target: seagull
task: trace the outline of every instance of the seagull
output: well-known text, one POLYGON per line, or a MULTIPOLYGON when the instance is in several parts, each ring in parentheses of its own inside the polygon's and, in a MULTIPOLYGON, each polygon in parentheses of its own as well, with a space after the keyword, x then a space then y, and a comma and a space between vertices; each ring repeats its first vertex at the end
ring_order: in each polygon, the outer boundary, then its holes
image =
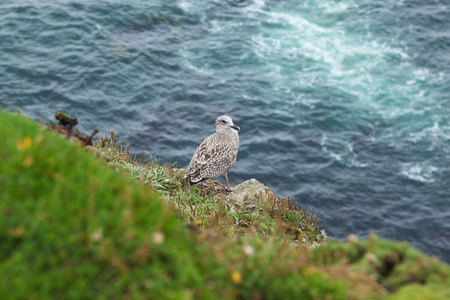
POLYGON ((204 180, 224 176, 226 183, 226 190, 231 192, 234 188, 229 185, 227 173, 236 161, 239 145, 239 134, 240 128, 234 124, 232 120, 229 116, 224 115, 217 118, 215 124, 216 128, 216 132, 205 139, 198 147, 190 162, 190 163, 187 169, 187 176, 191 185, 200 183, 204 180))

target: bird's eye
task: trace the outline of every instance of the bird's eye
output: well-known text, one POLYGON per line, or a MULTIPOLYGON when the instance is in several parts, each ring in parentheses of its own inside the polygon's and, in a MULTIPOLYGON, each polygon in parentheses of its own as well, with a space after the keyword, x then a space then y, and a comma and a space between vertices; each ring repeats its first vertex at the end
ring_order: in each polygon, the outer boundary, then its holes
POLYGON ((226 123, 226 120, 222 120, 223 123, 226 123))

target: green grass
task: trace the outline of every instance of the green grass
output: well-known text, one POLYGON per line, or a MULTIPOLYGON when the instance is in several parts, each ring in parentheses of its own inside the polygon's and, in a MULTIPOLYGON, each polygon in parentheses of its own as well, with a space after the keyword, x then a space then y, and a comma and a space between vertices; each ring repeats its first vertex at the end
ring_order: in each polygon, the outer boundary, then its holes
POLYGON ((0 112, 0 237, 0 299, 290 299, 349 299, 391 297, 397 299, 407 299, 411 295, 425 295, 424 299, 449 295, 449 266, 435 259, 430 258, 404 244, 375 239, 353 243, 328 243, 313 250, 305 245, 292 243, 295 238, 315 239, 318 235, 309 216, 305 220, 305 214, 281 199, 272 199, 269 205, 257 214, 232 211, 214 194, 181 186, 183 172, 170 165, 161 166, 156 163, 140 166, 128 151, 113 137, 96 145, 112 160, 107 164, 103 158, 97 158, 74 142, 57 135, 32 121, 9 113, 0 112), (384 263, 391 255, 396 262, 394 270, 382 277, 384 263), (305 229, 305 234, 291 233, 285 229, 293 227, 305 229), (250 227, 242 226, 243 221, 250 222, 250 227), (417 280, 411 281, 411 271, 417 280))
POLYGON ((56 298, 107 298, 145 289, 142 265, 153 266, 144 272, 147 278, 160 277, 150 289, 156 295, 164 293, 168 285, 190 286, 194 289, 198 286, 201 270, 195 266, 194 241, 188 238, 187 232, 182 223, 168 207, 150 189, 138 188, 133 181, 107 168, 101 160, 95 159, 80 147, 35 125, 30 121, 2 113, 0 117, 0 135, 5 137, 0 152, 0 157, 6 162, 0 165, 0 180, 1 184, 0 199, 0 242, 0 273, 9 275, 1 277, 0 299, 43 297, 52 295, 56 298), (155 233, 166 237, 161 245, 153 241, 155 233), (174 272, 184 276, 170 276, 174 272), (153 260, 156 264, 147 264, 153 260), (141 278, 137 282, 132 278, 141 278))

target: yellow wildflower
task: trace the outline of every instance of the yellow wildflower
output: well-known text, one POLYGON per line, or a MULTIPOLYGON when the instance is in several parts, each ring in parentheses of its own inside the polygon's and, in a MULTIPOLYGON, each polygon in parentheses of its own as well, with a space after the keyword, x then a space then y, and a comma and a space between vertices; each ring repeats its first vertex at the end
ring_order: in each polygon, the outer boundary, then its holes
POLYGON ((18 150, 23 151, 27 150, 31 147, 32 143, 32 141, 31 137, 27 136, 22 140, 16 142, 16 148, 17 146, 18 150))
POLYGON ((242 276, 239 271, 235 270, 231 272, 231 278, 233 282, 233 283, 238 284, 240 284, 242 281, 242 276))

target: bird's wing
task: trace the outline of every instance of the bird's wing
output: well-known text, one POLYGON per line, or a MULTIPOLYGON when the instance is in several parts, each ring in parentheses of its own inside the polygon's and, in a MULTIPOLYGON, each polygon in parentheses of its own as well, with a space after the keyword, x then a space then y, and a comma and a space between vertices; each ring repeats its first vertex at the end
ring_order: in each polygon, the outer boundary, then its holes
POLYGON ((237 154, 237 148, 232 145, 227 139, 223 139, 219 133, 215 133, 204 140, 197 149, 192 159, 188 168, 188 173, 192 182, 198 182, 206 178, 212 178, 217 177, 223 174, 225 169, 233 164, 237 154))

